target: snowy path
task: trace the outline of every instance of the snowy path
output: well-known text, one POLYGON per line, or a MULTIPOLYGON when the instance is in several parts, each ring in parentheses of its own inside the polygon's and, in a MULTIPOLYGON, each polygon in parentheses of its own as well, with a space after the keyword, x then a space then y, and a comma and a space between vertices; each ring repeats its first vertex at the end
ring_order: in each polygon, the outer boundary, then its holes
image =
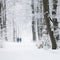
MULTIPOLYGON (((34 46, 34 44, 29 45, 31 44, 21 44, 20 43, 20 47, 14 48, 0 48, 0 60, 60 60, 60 50, 56 50, 54 51, 53 49, 53 51, 49 49, 50 50, 38 49, 34 46)), ((15 47, 19 45, 19 44, 15 43, 16 46, 15 47)), ((9 44, 11 44, 10 42, 9 44)), ((8 44, 7 43, 7 45, 8 45, 8 44)), ((13 45, 14 45, 14 44, 13 43, 13 45)))
POLYGON ((40 49, 42 50, 27 50, 15 49, 0 49, 0 59, 3 60, 60 60, 60 54, 54 51, 53 52, 47 51, 40 49))

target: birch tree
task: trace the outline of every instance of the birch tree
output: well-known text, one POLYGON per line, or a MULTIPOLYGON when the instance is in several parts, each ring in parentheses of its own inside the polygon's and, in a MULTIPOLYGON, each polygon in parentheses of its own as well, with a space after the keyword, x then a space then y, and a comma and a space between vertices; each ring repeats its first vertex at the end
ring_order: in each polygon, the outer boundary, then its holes
POLYGON ((52 19, 54 28, 54 32, 56 40, 60 39, 59 38, 59 34, 55 34, 59 32, 57 30, 58 28, 58 21, 56 15, 57 17, 56 13, 57 15, 57 6, 58 0, 53 0, 53 4, 52 15, 52 19))

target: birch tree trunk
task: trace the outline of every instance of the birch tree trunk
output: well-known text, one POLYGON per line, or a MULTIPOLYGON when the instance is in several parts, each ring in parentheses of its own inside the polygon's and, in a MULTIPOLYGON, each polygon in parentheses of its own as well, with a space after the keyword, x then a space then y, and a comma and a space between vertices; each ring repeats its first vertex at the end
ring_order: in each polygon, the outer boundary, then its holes
MULTIPOLYGON (((52 17, 54 29, 55 32, 58 28, 58 23, 56 15, 57 13, 57 6, 58 0, 53 0, 53 5, 52 16, 54 17, 52 17)), ((57 36, 55 33, 56 36, 55 37, 57 41, 59 38, 59 33, 57 36)), ((58 33, 57 31, 56 33, 58 33)))
POLYGON ((53 10, 52 12, 53 20, 54 29, 55 31, 58 25, 56 14, 57 7, 57 3, 58 1, 57 0, 53 0, 53 10))

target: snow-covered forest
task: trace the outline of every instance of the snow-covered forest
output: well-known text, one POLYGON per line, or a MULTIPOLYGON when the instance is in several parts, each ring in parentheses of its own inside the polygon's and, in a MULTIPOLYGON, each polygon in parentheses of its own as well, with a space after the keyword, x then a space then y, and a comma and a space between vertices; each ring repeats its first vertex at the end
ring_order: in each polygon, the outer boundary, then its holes
POLYGON ((0 0, 0 60, 60 60, 60 0, 0 0))
POLYGON ((60 9, 60 1, 58 0, 24 0, 26 1, 22 0, 0 0, 0 47, 4 47, 3 48, 7 46, 7 44, 10 45, 9 43, 17 43, 28 44, 26 45, 31 44, 35 44, 36 47, 41 48, 50 48, 55 49, 60 48, 60 20, 59 15, 60 17, 60 11, 59 13, 60 9))

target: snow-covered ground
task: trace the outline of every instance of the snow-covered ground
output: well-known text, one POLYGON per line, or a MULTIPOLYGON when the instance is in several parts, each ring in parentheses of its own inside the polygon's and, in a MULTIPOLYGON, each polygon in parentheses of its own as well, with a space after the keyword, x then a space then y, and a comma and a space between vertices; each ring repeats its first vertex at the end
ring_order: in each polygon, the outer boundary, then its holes
POLYGON ((60 49, 57 49, 57 50, 51 50, 51 49, 48 49, 48 50, 47 49, 37 49, 37 47, 35 46, 36 45, 31 43, 31 44, 27 44, 27 45, 22 43, 10 43, 10 42, 5 42, 6 43, 5 48, 0 48, 0 60, 60 60, 60 49), (12 48, 13 46, 15 46, 15 48, 12 48), (11 49, 10 46, 12 46, 11 49), (18 46, 18 47, 17 47, 18 46), (9 47, 9 48, 8 47, 9 47))

